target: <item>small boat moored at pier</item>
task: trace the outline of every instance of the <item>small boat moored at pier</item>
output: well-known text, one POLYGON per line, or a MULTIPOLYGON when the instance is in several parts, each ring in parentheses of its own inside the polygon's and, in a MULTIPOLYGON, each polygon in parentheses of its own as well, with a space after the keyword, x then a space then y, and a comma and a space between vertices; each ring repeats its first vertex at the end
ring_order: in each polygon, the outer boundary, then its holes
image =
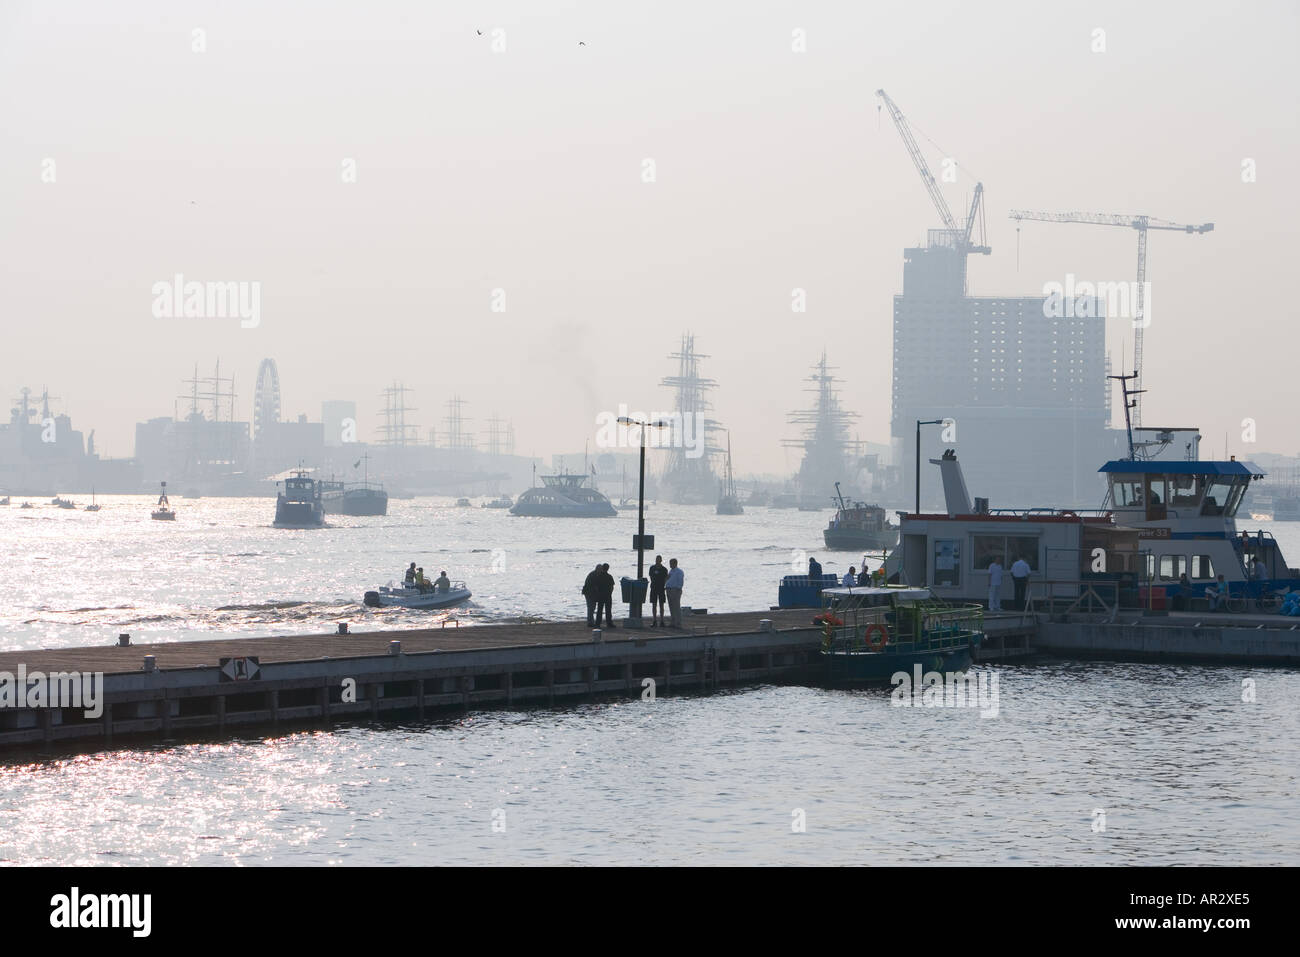
POLYGON ((928 588, 898 587, 824 588, 822 595, 825 610, 817 619, 825 630, 821 658, 826 667, 826 681, 833 686, 887 682, 897 673, 911 674, 918 666, 923 673, 945 674, 969 669, 973 653, 983 639, 983 608, 974 604, 952 604, 935 598, 928 588))

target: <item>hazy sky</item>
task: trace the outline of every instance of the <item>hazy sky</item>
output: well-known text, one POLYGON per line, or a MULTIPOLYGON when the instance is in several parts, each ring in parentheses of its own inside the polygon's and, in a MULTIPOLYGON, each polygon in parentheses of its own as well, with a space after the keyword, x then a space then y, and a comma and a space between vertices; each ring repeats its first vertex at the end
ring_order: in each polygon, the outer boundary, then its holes
MULTIPOLYGON (((459 392, 479 427, 493 410, 514 420, 521 454, 580 449, 602 409, 669 409, 660 380, 683 329, 696 332, 740 472, 794 469, 785 414, 806 402, 800 379, 824 347, 830 351, 865 440, 888 441, 893 295, 902 291, 902 251, 940 223, 888 116, 878 114, 874 90, 884 86, 914 124, 936 174, 944 154, 963 166, 945 195, 963 210, 976 177, 985 182, 991 256, 971 259, 972 294, 1035 296, 1050 279, 1132 280, 1137 238, 1130 229, 1032 223, 1021 232, 1019 270, 1011 208, 1137 213, 1217 227, 1204 237, 1153 232, 1148 262, 1155 306, 1146 338, 1146 424, 1201 425, 1211 450, 1300 452, 1299 334, 1290 289, 1300 255, 1295 2, 1191 3, 515 2, 2 2, 0 6, 0 399, 47 384, 80 428, 96 428, 100 453, 130 455, 135 421, 168 413, 194 363, 234 373, 245 417, 259 359, 278 360, 286 415, 319 416, 322 398, 355 398, 369 438, 382 386, 395 378, 413 388, 417 422, 441 427, 446 399, 459 392), (192 280, 260 282, 262 320, 155 318, 152 286, 179 273, 192 280), (1258 420, 1258 445, 1241 443, 1241 419, 1258 420), (808 313, 791 314, 791 289, 807 289, 808 313), (1243 159, 1256 161, 1257 182, 1242 183, 1243 159), (806 31, 806 52, 792 52, 793 30, 806 31), (496 288, 505 290, 506 312, 491 311, 496 288), (1092 52, 1096 27, 1105 30, 1105 53, 1092 52), (642 182, 645 159, 654 160, 656 182, 642 182)), ((1108 348, 1132 352, 1119 321, 1108 348)))

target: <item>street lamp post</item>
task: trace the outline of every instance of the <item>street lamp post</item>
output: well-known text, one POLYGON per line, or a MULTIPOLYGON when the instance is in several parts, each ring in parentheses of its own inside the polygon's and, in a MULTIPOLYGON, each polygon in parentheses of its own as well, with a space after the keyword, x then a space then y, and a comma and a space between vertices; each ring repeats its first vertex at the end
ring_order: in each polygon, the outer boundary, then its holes
POLYGON ((937 420, 916 420, 915 469, 915 514, 920 514, 920 472, 921 454, 920 449, 921 425, 942 425, 945 420, 939 419, 937 420))
MULTIPOLYGON (((619 417, 617 423, 628 426, 637 426, 641 428, 638 504, 638 531, 635 542, 638 557, 637 572, 638 594, 644 577, 645 528, 644 511, 644 497, 646 446, 646 429, 650 427, 661 428, 668 426, 666 421, 644 422, 627 417, 619 417)), ((628 627, 642 628, 642 601, 629 602, 628 627)))

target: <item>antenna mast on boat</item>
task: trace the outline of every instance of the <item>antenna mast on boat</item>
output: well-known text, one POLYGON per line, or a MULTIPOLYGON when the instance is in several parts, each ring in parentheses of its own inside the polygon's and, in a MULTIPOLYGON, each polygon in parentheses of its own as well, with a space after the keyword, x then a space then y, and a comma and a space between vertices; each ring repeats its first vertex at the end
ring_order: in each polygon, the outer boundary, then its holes
POLYGON ((1138 379, 1137 372, 1127 375, 1111 375, 1106 378, 1120 381, 1123 390, 1125 419, 1128 448, 1128 460, 1133 462, 1137 459, 1133 435, 1132 415, 1131 410, 1135 409, 1137 404, 1136 396, 1147 390, 1141 389, 1130 389, 1129 382, 1138 379))

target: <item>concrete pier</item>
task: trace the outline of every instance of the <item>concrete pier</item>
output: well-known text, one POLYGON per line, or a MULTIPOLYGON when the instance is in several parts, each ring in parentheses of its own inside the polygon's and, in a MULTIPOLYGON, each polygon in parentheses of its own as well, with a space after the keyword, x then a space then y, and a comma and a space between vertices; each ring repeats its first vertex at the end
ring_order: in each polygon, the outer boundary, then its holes
POLYGON ((102 714, 91 719, 82 707, 0 708, 0 751, 65 744, 80 748, 107 746, 129 735, 164 737, 258 725, 294 726, 323 721, 423 715, 438 709, 555 702, 562 699, 602 694, 643 696, 753 682, 805 680, 816 665, 822 637, 808 610, 687 616, 684 629, 603 630, 597 641, 585 623, 506 624, 401 631, 210 640, 148 645, 112 645, 0 654, 0 673, 103 673, 102 714))
MULTIPOLYGON (((0 675, 102 674, 101 713, 87 716, 85 707, 0 706, 0 753, 59 747, 85 750, 114 745, 129 736, 158 739, 227 732, 242 726, 300 727, 322 722, 425 716, 439 710, 541 704, 596 695, 636 696, 661 695, 759 682, 817 683, 823 631, 812 623, 813 609, 686 616, 684 629, 602 630, 598 636, 581 622, 519 623, 410 630, 225 639, 139 645, 104 642, 102 646, 0 653, 0 675)), ((1115 620, 1008 613, 986 616, 984 641, 975 658, 982 665, 1046 654, 1068 657, 1181 662, 1300 665, 1300 621, 1279 616, 1177 613, 1161 616, 1122 611, 1115 620)))

